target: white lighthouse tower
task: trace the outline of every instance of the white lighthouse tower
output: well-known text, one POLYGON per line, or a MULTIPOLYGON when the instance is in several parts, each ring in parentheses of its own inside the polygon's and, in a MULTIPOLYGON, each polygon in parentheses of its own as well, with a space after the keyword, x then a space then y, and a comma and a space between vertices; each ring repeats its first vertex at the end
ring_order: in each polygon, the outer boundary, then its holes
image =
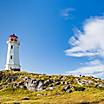
POLYGON ((7 57, 5 68, 7 70, 21 71, 20 70, 20 66, 19 53, 19 49, 20 43, 17 36, 14 34, 12 35, 10 35, 9 38, 7 42, 8 46, 7 57))

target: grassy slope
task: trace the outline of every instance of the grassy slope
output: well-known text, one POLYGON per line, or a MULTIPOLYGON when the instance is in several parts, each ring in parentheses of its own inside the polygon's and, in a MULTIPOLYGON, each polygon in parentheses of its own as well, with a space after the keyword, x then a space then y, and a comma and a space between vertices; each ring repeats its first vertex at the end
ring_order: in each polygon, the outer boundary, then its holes
MULTIPOLYGON (((98 89, 99 88, 90 87, 86 87, 86 90, 84 91, 75 91, 71 93, 65 93, 60 90, 61 88, 59 85, 55 90, 51 91, 34 92, 29 91, 27 90, 19 89, 13 90, 12 88, 8 87, 1 90, 0 91, 0 100, 1 104, 19 104, 17 103, 24 104, 90 104, 88 103, 95 104, 104 104, 104 90, 98 89), (30 99, 28 100, 23 100, 24 97, 28 97, 30 99), (59 93, 61 94, 58 94, 59 93)), ((7 75, 7 77, 11 75, 17 75, 19 76, 17 82, 23 77, 27 76, 32 78, 47 79, 48 79, 49 76, 43 75, 31 74, 33 73, 20 72, 16 73, 18 72, 4 71, 2 71, 2 75, 6 77, 7 75)), ((60 76, 52 76, 53 79, 56 79, 60 76)), ((5 82, 1 81, 1 85, 5 82)))

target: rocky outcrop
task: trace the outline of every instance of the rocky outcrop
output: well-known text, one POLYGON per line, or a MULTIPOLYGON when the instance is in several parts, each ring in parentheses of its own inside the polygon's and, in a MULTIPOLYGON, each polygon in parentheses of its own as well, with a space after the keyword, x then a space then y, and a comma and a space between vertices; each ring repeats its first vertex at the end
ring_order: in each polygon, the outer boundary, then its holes
MULTIPOLYGON (((66 80, 66 77, 62 77, 62 75, 60 78, 56 79, 52 79, 52 78, 44 80, 40 79, 31 78, 27 77, 22 78, 20 82, 16 83, 13 83, 13 87, 14 89, 18 88, 25 89, 32 91, 37 91, 50 90, 50 91, 54 90, 57 86, 62 86, 62 88, 63 86, 62 91, 69 93, 71 93, 73 90, 74 88, 74 91, 83 91, 86 89, 82 86, 95 86, 97 88, 104 88, 104 83, 100 81, 100 82, 93 79, 94 80, 90 79, 85 79, 78 77, 77 77, 72 80, 66 80), (80 86, 82 87, 77 87, 73 84, 76 84, 80 86)), ((10 77, 9 80, 14 81, 17 79, 14 77, 10 77)))
POLYGON ((4 72, 0 72, 0 82, 1 82, 0 86, 0 90, 7 87, 9 86, 13 88, 14 89, 19 89, 17 88, 24 89, 31 91, 46 91, 44 90, 49 91, 53 91, 55 89, 61 89, 59 90, 67 93, 70 93, 74 91, 83 91, 85 90, 85 86, 87 87, 91 87, 100 88, 104 89, 104 80, 102 80, 98 78, 82 76, 76 77, 77 76, 73 76, 69 75, 71 76, 59 75, 51 75, 41 74, 25 73, 16 73, 12 72, 14 73, 8 72, 10 73, 4 72), (4 87, 5 85, 6 87, 4 87))
POLYGON ((17 88, 26 89, 32 91, 37 91, 50 90, 54 90, 54 88, 56 88, 58 86, 63 85, 63 89, 62 90, 66 92, 71 92, 71 90, 68 90, 72 88, 72 86, 69 82, 65 82, 61 80, 51 80, 53 79, 42 80, 31 78, 26 77, 24 78, 19 82, 18 83, 14 83, 12 87, 15 89, 17 88))
POLYGON ((39 80, 27 78, 24 80, 24 84, 28 90, 35 91, 39 91, 43 90, 43 81, 41 80, 39 80))

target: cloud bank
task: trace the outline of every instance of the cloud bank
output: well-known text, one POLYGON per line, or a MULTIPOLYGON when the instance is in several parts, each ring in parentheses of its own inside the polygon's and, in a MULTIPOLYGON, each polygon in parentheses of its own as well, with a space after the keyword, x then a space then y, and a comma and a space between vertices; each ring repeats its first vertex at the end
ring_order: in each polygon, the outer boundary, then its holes
POLYGON ((71 56, 79 57, 88 56, 95 56, 97 55, 104 56, 104 17, 93 17, 95 18, 91 18, 86 21, 83 26, 83 31, 77 30, 74 36, 70 38, 69 43, 71 46, 72 44, 72 48, 70 49, 68 49, 65 51, 66 55, 71 56))
POLYGON ((66 72, 66 74, 75 75, 84 75, 97 77, 102 78, 104 78, 104 66, 99 60, 95 60, 90 62, 85 63, 85 66, 77 69, 78 70, 70 71, 66 72))
POLYGON ((86 20, 84 24, 83 23, 82 32, 81 30, 77 30, 74 35, 75 36, 73 36, 69 39, 69 43, 72 47, 69 49, 68 49, 65 51, 66 55, 76 57, 85 57, 92 58, 93 55, 96 58, 89 62, 83 62, 83 67, 79 67, 79 68, 73 71, 68 71, 67 74, 78 75, 89 75, 97 77, 104 78, 104 65, 100 59, 97 57, 103 58, 104 60, 104 18, 103 16, 101 17, 94 17, 86 20))

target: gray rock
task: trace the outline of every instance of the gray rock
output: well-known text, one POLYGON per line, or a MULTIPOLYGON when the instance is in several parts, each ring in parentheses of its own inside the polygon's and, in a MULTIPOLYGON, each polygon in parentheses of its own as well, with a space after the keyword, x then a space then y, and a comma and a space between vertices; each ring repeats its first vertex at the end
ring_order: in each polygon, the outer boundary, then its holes
POLYGON ((40 80, 37 85, 36 88, 37 91, 42 91, 43 89, 43 85, 44 85, 43 81, 40 80))
POLYGON ((55 82, 55 85, 60 85, 60 81, 56 81, 58 82, 55 82))
POLYGON ((45 90, 53 90, 55 88, 53 87, 49 87, 45 90))
POLYGON ((64 84, 64 82, 62 81, 59 83, 64 84))
POLYGON ((53 80, 48 79, 50 80, 45 80, 44 82, 44 86, 48 86, 48 85, 53 83, 53 80))
POLYGON ((26 78, 24 84, 28 90, 32 91, 36 91, 37 82, 39 82, 34 79, 27 78, 27 80, 26 78))
POLYGON ((63 91, 65 91, 65 92, 71 88, 72 88, 71 85, 65 85, 65 88, 64 86, 63 91))
POLYGON ((43 90, 43 86, 44 84, 42 80, 40 80, 32 79, 28 78, 23 79, 25 80, 24 84, 28 90, 33 91, 42 91, 43 90))
POLYGON ((23 81, 25 81, 29 79, 30 78, 27 77, 23 78, 23 81))
POLYGON ((101 83, 97 85, 97 87, 102 88, 104 88, 104 84, 102 83, 101 83))
POLYGON ((19 88, 23 89, 27 89, 26 86, 22 85, 20 85, 19 88))
POLYGON ((13 89, 17 89, 18 88, 17 84, 13 84, 12 87, 13 89))
POLYGON ((65 91, 68 93, 71 93, 72 91, 73 90, 69 89, 65 91))

